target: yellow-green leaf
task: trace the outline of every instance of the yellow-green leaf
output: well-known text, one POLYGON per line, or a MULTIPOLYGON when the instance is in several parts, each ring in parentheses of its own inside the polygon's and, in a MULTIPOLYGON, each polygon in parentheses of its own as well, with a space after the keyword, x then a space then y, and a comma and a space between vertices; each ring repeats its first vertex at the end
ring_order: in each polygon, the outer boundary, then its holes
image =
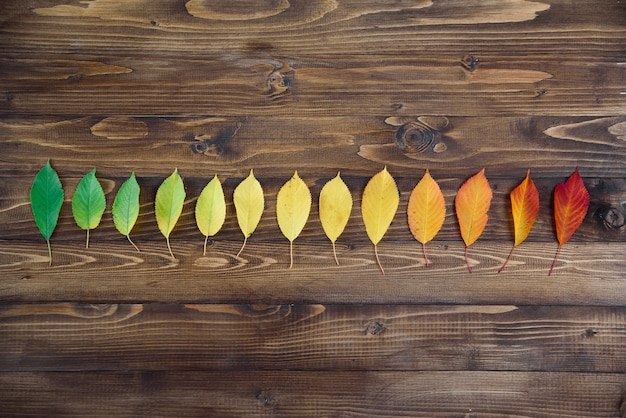
POLYGON ((445 217, 445 204, 444 197, 437 182, 434 180, 427 169, 423 177, 415 187, 411 193, 407 208, 408 221, 409 227, 414 237, 422 244, 422 248, 425 260, 426 267, 430 267, 430 263, 426 254, 425 244, 433 239, 442 227, 445 217))
POLYGON ((214 235, 220 230, 224 223, 226 214, 226 205, 225 198, 222 186, 216 174, 213 179, 208 183, 202 191, 196 203, 195 212, 196 222, 199 229, 205 237, 203 255, 206 255, 206 249, 208 237, 214 235))
POLYGON ((282 186, 277 195, 276 214, 279 227, 284 236, 290 241, 290 269, 293 265, 293 242, 301 232, 305 225, 309 215, 311 206, 311 194, 309 188, 299 176, 296 171, 291 179, 282 186))
POLYGON ((394 217, 399 205, 399 192, 395 181, 385 168, 370 179, 364 190, 361 205, 363 221, 365 225, 367 234, 374 246, 377 263, 382 273, 384 272, 378 256, 377 246, 388 229, 394 217))
POLYGON ((252 168, 249 176, 245 179, 235 188, 233 196, 233 201, 236 211, 238 224, 244 236, 244 241, 237 255, 238 257, 243 250, 247 241, 258 225, 264 210, 264 197, 263 190, 260 183, 255 177, 252 168))
POLYGON ((169 241, 169 237, 179 218, 182 212, 184 202, 186 195, 182 179, 178 173, 176 168, 173 173, 167 178, 163 182, 159 187, 156 194, 155 207, 155 214, 159 229, 165 238, 171 256, 174 258, 169 241))
POLYGON ((323 187, 320 193, 319 200, 319 216, 324 232, 332 243, 333 253, 337 266, 339 263, 336 253, 335 243, 338 238, 343 232, 346 226, 350 216, 353 204, 352 196, 349 189, 343 181, 338 172, 337 176, 327 182, 323 187))

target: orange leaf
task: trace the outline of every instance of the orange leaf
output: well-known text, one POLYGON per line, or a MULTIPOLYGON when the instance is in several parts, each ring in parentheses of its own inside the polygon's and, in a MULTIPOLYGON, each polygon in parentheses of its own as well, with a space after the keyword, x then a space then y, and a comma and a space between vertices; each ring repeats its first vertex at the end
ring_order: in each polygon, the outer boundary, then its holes
POLYGON ((516 246, 520 245, 527 237, 537 217, 539 210, 539 196, 538 191, 534 183, 530 177, 530 168, 525 178, 510 194, 514 227, 515 242, 505 262, 498 272, 502 271, 510 259, 516 246))
POLYGON ((492 198, 492 191, 490 186, 484 173, 484 168, 465 182, 460 188, 457 193, 455 201, 455 207, 457 216, 459 223, 461 235, 465 243, 465 258, 467 267, 470 273, 472 272, 468 259, 467 254, 468 247, 474 243, 482 233, 487 223, 488 217, 488 212, 492 198))
POLYGON ((565 183, 561 183, 556 186, 554 192, 554 212, 557 238, 559 243, 556 254, 548 275, 551 275, 552 271, 555 266, 562 246, 567 242, 582 223, 588 210, 590 199, 589 194, 582 180, 577 167, 574 173, 569 177, 565 183))
POLYGON ((409 228, 415 239, 421 243, 425 261, 426 267, 430 267, 430 263, 426 254, 425 244, 433 239, 441 229, 445 218, 445 204, 444 197, 437 182, 432 178, 427 168, 425 174, 410 194, 407 210, 409 228))

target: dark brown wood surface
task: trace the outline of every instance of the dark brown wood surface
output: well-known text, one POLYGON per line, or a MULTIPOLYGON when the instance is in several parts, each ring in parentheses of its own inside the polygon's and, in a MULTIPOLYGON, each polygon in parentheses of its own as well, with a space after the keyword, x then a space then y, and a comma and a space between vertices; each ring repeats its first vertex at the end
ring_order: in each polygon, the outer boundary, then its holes
POLYGON ((514 0, 497 2, 420 0, 392 2, 333 0, 221 1, 123 0, 6 0, 0 6, 0 416, 223 416, 626 417, 626 20, 626 5, 620 1, 514 0), (427 245, 432 266, 425 268, 420 246, 407 228, 407 198, 427 167, 441 186, 448 210, 442 231, 427 245), (379 272, 360 212, 361 195, 369 178, 385 166, 397 181, 401 205, 378 248, 386 275, 379 272), (484 235, 468 250, 473 273, 467 271, 453 201, 460 184, 484 167, 494 195, 484 235), (552 276, 546 276, 557 248, 551 194, 578 167, 592 199, 583 224, 563 249, 552 276), (28 195, 34 176, 49 158, 66 190, 58 226, 51 240, 54 263, 49 267, 46 245, 33 220, 28 195), (289 245, 276 223, 276 193, 296 170, 312 190, 313 204, 308 223, 294 244, 294 267, 289 270, 289 245), (320 224, 317 201, 322 185, 340 171, 355 202, 347 229, 337 242, 339 267, 320 224), (536 224, 503 273, 497 274, 513 243, 509 194, 530 168, 542 201, 536 224), (108 203, 100 226, 91 232, 89 249, 71 214, 71 198, 81 177, 95 166, 108 203), (238 258, 242 241, 232 201, 233 190, 252 168, 263 186, 266 206, 259 226, 238 258), (154 203, 157 186, 177 167, 188 192, 182 215, 171 236, 173 260, 156 225, 154 203), (202 255, 203 237, 195 226, 194 207, 201 189, 217 173, 228 201, 226 223, 202 255), (114 227, 110 210, 114 196, 133 170, 141 187, 141 213, 131 235, 141 250, 139 254, 114 227))

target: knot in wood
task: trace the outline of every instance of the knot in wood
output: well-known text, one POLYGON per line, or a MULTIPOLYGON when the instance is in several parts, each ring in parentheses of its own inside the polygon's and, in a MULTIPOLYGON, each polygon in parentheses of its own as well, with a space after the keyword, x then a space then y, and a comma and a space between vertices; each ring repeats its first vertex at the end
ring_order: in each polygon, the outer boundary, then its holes
POLYGON ((397 130, 396 137, 396 145, 403 151, 409 153, 422 153, 433 147, 438 141, 438 136, 437 131, 423 123, 418 121, 414 122, 410 122, 402 126, 397 130))
POLYGON ((476 69, 479 62, 480 62, 479 58, 476 57, 470 54, 467 54, 462 58, 461 62, 464 67, 471 72, 472 72, 476 69))
POLYGON ((291 84, 291 81, 289 77, 280 72, 280 70, 276 70, 269 75, 267 79, 267 84, 268 92, 269 96, 276 96, 287 92, 291 84))
POLYGON ((385 329, 385 325, 377 321, 370 321, 367 325, 364 333, 367 335, 376 335, 382 333, 385 329))
POLYGON ((603 206, 598 209, 596 213, 599 220, 606 229, 611 230, 616 230, 622 228, 626 223, 626 217, 623 211, 611 206, 603 206))

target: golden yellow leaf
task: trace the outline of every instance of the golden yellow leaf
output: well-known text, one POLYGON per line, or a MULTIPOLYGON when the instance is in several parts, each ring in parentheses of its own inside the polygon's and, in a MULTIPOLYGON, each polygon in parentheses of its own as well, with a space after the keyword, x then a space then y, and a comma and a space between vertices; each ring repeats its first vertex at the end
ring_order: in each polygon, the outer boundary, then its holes
POLYGON ((352 196, 349 189, 343 181, 338 172, 337 176, 330 180, 325 184, 320 192, 319 201, 319 216, 324 232, 332 243, 333 253, 337 265, 340 265, 336 254, 335 243, 338 238, 343 232, 350 216, 353 204, 352 196))
POLYGON ((385 274, 378 256, 377 246, 388 229, 394 217, 399 205, 399 192, 395 181, 385 168, 372 177, 367 184, 363 193, 361 208, 363 221, 365 225, 367 235, 373 244, 378 265, 383 275, 385 274))
POLYGON ((264 210, 264 197, 263 190, 260 183, 255 177, 252 168, 249 176, 245 179, 235 188, 233 196, 233 201, 236 211, 237 218, 239 226, 244 236, 244 241, 240 250, 237 254, 238 257, 243 250, 248 238, 254 231, 258 225, 264 210))
POLYGON ((434 180, 427 169, 424 175, 420 181, 415 187, 411 193, 407 208, 408 221, 409 227, 414 237, 422 244, 422 248, 425 260, 426 267, 430 267, 430 263, 426 254, 425 244, 433 239, 441 229, 445 218, 445 204, 444 197, 437 182, 434 180))
POLYGON ((284 236, 290 241, 290 269, 293 265, 293 242, 301 232, 305 225, 309 215, 311 206, 311 194, 309 188, 299 176, 296 171, 291 179, 282 186, 277 195, 276 210, 276 214, 279 227, 284 236))
POLYGON ((460 188, 457 193, 455 201, 455 207, 462 237, 465 243, 465 258, 467 267, 470 273, 472 272, 468 259, 467 253, 468 247, 474 243, 482 233, 488 221, 488 212, 492 198, 492 191, 484 172, 484 168, 479 172, 466 181, 460 188))

